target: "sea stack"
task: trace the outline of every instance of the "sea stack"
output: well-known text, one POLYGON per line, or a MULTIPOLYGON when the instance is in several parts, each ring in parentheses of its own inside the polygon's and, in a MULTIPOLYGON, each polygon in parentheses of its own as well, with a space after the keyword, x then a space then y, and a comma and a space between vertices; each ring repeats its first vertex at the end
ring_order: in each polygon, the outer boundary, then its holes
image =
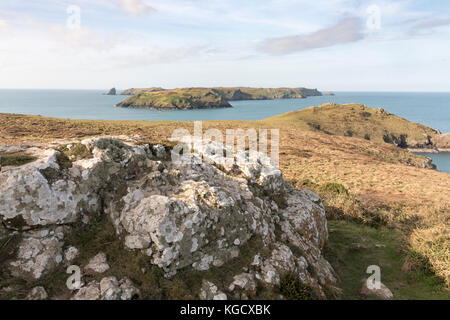
POLYGON ((116 95, 116 89, 115 88, 111 88, 107 94, 108 95, 116 95))

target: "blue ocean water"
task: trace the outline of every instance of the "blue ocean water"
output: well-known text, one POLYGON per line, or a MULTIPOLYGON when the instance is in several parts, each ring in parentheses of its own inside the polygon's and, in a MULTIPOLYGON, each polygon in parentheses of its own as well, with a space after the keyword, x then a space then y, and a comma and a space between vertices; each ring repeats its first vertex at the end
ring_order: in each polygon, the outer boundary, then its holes
MULTIPOLYGON (((335 92, 336 96, 327 96, 309 97, 305 99, 297 99, 238 101, 231 102, 234 108, 199 110, 167 111, 157 111, 141 109, 133 109, 117 108, 113 106, 128 97, 102 95, 107 90, 30 90, 0 89, 0 113, 14 113, 39 115, 52 117, 78 119, 133 120, 179 120, 183 121, 202 120, 259 120, 294 110, 298 110, 311 106, 329 102, 340 103, 357 103, 364 104, 370 107, 381 107, 394 114, 414 122, 418 122, 444 132, 450 132, 450 93, 425 93, 415 92, 411 93, 395 92, 335 92)), ((439 155, 427 154, 427 156, 432 157, 440 170, 450 172, 450 154, 444 154, 439 155)))
POLYGON ((418 155, 425 156, 431 158, 433 162, 437 167, 437 170, 450 173, 450 153, 446 152, 447 153, 415 153, 418 155))

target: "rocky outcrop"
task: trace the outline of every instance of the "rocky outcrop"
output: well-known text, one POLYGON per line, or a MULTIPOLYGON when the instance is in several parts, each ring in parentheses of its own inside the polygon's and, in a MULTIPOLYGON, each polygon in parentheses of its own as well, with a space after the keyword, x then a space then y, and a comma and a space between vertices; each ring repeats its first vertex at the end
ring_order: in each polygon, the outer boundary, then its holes
POLYGON ((390 289, 380 282, 378 285, 378 287, 374 284, 371 286, 368 285, 368 281, 367 279, 363 279, 363 285, 361 289, 361 294, 365 296, 370 296, 378 298, 384 300, 391 300, 395 297, 394 296, 390 289))
POLYGON ((450 152, 450 133, 444 133, 446 134, 441 134, 434 137, 433 138, 432 140, 433 146, 437 148, 439 150, 437 151, 446 152, 450 152))
POLYGON ((94 257, 89 261, 88 265, 85 266, 85 270, 89 272, 99 273, 103 273, 109 269, 110 267, 107 262, 106 254, 102 252, 100 252, 94 257))
POLYGON ((111 88, 108 92, 108 93, 105 94, 107 95, 116 95, 116 89, 115 88, 111 88))
MULTIPOLYGON (((273 165, 270 159, 260 154, 239 153, 225 161, 221 154, 227 154, 226 148, 213 142, 192 146, 192 153, 183 156, 182 161, 172 161, 170 149, 164 146, 132 143, 109 137, 101 137, 80 141, 89 151, 91 157, 71 161, 58 150, 48 149, 36 153, 38 159, 25 165, 8 169, 0 173, 0 218, 7 232, 19 232, 24 236, 14 256, 8 263, 13 276, 37 279, 50 272, 63 261, 70 262, 78 255, 78 248, 70 247, 63 251, 65 235, 71 233, 71 224, 83 222, 86 218, 107 215, 127 250, 143 253, 151 264, 160 267, 168 279, 181 269, 190 267, 200 273, 214 267, 220 267, 239 256, 241 247, 253 239, 258 239, 263 246, 253 252, 252 262, 245 273, 234 275, 232 282, 221 288, 214 284, 205 282, 200 296, 205 299, 224 298, 228 295, 243 297, 256 288, 256 284, 277 287, 285 274, 293 274, 312 290, 317 298, 325 298, 325 291, 333 289, 337 281, 331 266, 323 257, 322 250, 328 236, 325 211, 319 196, 307 190, 297 190, 284 180, 280 170, 273 165)), ((76 293, 74 299, 128 299, 134 291, 126 280, 126 288, 115 278, 107 277, 99 281, 93 281, 76 293)), ((89 272, 101 273, 110 269, 104 253, 98 253, 83 269, 89 272)))
POLYGON ((130 300, 139 298, 140 292, 138 288, 136 288, 132 281, 127 278, 124 278, 119 281, 116 277, 112 276, 103 278, 99 281, 93 281, 78 290, 78 291, 70 300, 130 300))

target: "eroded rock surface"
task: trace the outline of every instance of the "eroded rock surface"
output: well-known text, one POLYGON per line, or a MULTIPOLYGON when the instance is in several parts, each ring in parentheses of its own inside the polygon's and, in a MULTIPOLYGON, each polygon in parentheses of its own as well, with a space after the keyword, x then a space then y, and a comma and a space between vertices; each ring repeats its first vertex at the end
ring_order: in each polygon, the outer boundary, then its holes
MULTIPOLYGON (((258 282, 276 287, 285 273, 292 273, 313 289, 317 297, 325 298, 324 288, 335 286, 336 280, 333 269, 321 254, 328 235, 325 211, 319 196, 307 190, 298 191, 284 180, 280 171, 266 156, 244 152, 231 156, 226 162, 220 155, 227 154, 227 148, 212 142, 201 145, 195 143, 192 147, 193 153, 183 156, 183 161, 171 161, 170 150, 160 145, 139 144, 108 137, 82 140, 81 144, 87 148, 92 156, 72 162, 56 149, 43 149, 34 153, 39 160, 0 173, 0 218, 8 230, 17 230, 26 233, 33 228, 34 236, 27 235, 19 246, 16 259, 10 263, 13 272, 18 275, 28 274, 37 279, 60 263, 64 258, 67 263, 77 256, 79 250, 70 247, 62 252, 63 238, 44 232, 57 226, 89 221, 90 217, 105 215, 109 216, 118 236, 124 239, 124 246, 130 250, 138 250, 148 256, 149 262, 163 269, 166 277, 173 277, 181 268, 190 267, 200 272, 222 266, 239 255, 240 248, 251 239, 259 238, 266 252, 254 252, 253 262, 244 274, 234 275, 233 281, 220 290, 213 284, 204 283, 202 296, 206 299, 224 297, 224 291, 254 291, 258 282), (243 161, 249 157, 253 161, 243 161)), ((125 290, 119 280, 108 277, 81 288, 74 299, 123 299, 125 290)), ((85 269, 100 273, 107 270, 106 257, 100 253, 85 269)))

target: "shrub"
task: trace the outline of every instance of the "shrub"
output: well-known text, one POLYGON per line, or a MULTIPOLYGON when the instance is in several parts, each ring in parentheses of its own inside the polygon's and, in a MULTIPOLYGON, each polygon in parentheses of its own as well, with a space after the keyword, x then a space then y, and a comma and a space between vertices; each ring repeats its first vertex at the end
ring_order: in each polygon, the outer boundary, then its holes
POLYGON ((337 183, 330 183, 323 185, 320 189, 320 191, 324 193, 329 193, 343 195, 349 195, 349 193, 347 189, 341 184, 337 183))
POLYGON ((312 300, 312 289, 308 286, 304 284, 300 281, 299 277, 294 274, 290 272, 282 276, 280 280, 280 289, 281 293, 286 299, 291 300, 312 300))

